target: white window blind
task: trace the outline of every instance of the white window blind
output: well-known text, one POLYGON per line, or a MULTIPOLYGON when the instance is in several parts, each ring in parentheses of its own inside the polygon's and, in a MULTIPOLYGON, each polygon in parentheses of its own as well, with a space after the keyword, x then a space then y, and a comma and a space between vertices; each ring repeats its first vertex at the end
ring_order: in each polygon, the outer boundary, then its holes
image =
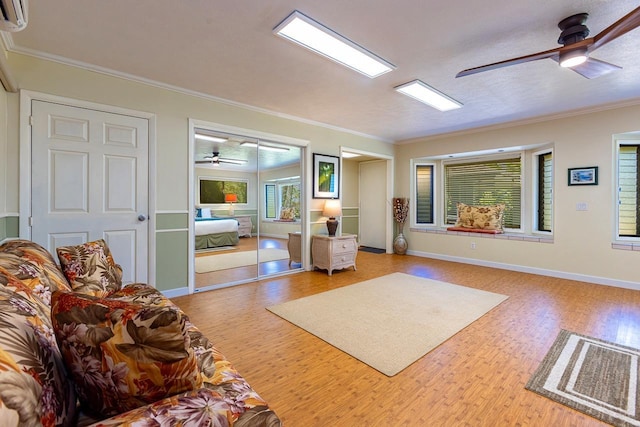
POLYGON ((276 188, 275 184, 266 184, 265 187, 265 213, 266 211, 265 218, 276 218, 276 188))
POLYGON ((638 167, 640 146, 636 145, 622 145, 619 147, 618 162, 618 234, 622 237, 640 237, 640 233, 638 217, 639 204, 638 167))
POLYGON ((457 216, 457 203, 460 202, 471 205, 484 205, 505 204, 504 224, 506 228, 520 229, 521 224, 521 160, 519 154, 517 157, 491 160, 486 160, 464 163, 453 163, 445 165, 445 210, 446 224, 455 224, 457 216))

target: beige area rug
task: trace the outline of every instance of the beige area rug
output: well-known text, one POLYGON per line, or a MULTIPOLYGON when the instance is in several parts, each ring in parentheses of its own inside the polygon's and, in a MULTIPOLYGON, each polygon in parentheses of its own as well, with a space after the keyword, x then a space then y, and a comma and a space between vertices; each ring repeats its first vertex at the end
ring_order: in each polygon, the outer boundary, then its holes
POLYGON ((394 273, 385 276, 273 306, 267 309, 388 376, 393 376, 430 351, 508 298, 507 296, 401 273, 394 273))
MULTIPOLYGON (((196 273, 203 273, 252 265, 257 264, 257 251, 254 250, 230 253, 218 254, 214 254, 207 256, 196 257, 195 262, 195 269, 196 273)), ((259 254, 259 262, 265 262, 285 259, 289 259, 289 255, 287 250, 271 248, 260 249, 259 254)))
POLYGON ((526 388, 564 405, 568 406, 614 426, 640 426, 640 390, 638 384, 638 371, 640 367, 640 350, 561 330, 556 340, 533 376, 527 384, 526 388))

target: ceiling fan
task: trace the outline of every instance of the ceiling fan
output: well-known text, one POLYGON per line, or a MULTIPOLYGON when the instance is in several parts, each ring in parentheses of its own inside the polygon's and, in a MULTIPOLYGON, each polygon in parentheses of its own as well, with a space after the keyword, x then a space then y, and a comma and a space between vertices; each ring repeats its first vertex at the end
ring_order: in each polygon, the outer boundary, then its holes
POLYGON ((589 79, 595 78, 621 68, 619 66, 589 57, 590 53, 619 37, 640 26, 640 7, 638 7, 593 37, 587 38, 589 31, 585 24, 588 17, 588 13, 582 13, 570 16, 559 22, 558 26, 562 32, 558 40, 563 46, 554 49, 464 70, 458 73, 455 77, 460 77, 509 66, 543 59, 550 58, 560 63, 561 66, 570 68, 581 75, 589 79))
POLYGON ((247 160, 238 159, 224 158, 219 156, 219 152, 212 152, 212 155, 208 155, 204 157, 204 160, 196 160, 195 163, 198 164, 209 164, 213 165, 218 166, 222 163, 240 165, 247 163, 247 160))

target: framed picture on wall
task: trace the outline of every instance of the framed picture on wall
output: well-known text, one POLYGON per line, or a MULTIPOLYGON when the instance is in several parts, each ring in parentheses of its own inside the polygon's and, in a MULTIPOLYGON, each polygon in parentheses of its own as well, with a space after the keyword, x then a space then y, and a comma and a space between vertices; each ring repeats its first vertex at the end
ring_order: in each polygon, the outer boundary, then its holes
POLYGON ((572 186, 575 185, 598 185, 598 167, 594 167, 572 168, 568 169, 568 185, 572 186))
POLYGON ((339 199, 339 194, 340 174, 339 167, 339 157, 313 153, 313 199, 339 199))

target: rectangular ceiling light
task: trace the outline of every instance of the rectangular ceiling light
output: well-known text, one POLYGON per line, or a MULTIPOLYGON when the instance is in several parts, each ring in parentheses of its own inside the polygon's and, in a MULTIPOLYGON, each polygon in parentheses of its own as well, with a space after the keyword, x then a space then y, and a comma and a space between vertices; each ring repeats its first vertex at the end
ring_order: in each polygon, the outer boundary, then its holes
POLYGON ((252 142, 243 142, 239 145, 241 146, 249 148, 256 148, 256 147, 263 150, 280 152, 284 152, 289 151, 289 149, 284 147, 279 147, 267 145, 259 144, 252 142))
POLYGON ((396 67, 358 45, 298 11, 294 11, 273 30, 274 34, 287 39, 363 74, 369 77, 374 78, 392 70, 396 67))
POLYGON ((419 80, 415 80, 396 87, 394 88, 399 92, 400 92, 441 111, 448 111, 454 109, 461 108, 462 104, 439 91, 431 87, 425 83, 419 80))
POLYGON ((214 142, 224 143, 228 140, 227 139, 219 137, 208 135, 196 133, 194 137, 196 139, 214 142))

